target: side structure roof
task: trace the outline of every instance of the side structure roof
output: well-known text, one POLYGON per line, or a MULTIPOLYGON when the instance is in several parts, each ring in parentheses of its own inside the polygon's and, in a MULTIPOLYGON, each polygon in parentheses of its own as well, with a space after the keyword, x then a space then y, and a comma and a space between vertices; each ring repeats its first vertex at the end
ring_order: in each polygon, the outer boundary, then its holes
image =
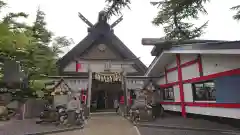
POLYGON ((240 41, 234 41, 214 40, 194 40, 176 41, 172 40, 170 41, 166 41, 160 38, 159 39, 155 38, 143 38, 142 40, 142 44, 145 45, 154 45, 154 47, 151 53, 155 58, 149 66, 146 72, 145 76, 148 76, 149 72, 154 68, 156 64, 160 59, 163 54, 174 53, 188 53, 207 54, 213 54, 211 53, 217 54, 215 53, 224 54, 240 54, 240 41))

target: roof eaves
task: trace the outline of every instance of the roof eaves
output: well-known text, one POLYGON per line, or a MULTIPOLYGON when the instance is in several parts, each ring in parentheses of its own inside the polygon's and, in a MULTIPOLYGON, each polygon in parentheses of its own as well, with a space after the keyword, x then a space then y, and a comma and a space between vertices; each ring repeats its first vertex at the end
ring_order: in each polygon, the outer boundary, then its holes
POLYGON ((191 42, 193 43, 188 42, 179 44, 162 44, 155 45, 155 47, 152 51, 152 55, 153 53, 156 57, 157 56, 164 50, 190 50, 195 49, 202 50, 219 49, 240 49, 240 41, 226 41, 208 40, 202 40, 202 42, 197 40, 197 42, 191 42), (205 42, 208 41, 210 42, 205 42))
MULTIPOLYGON (((107 38, 112 39, 113 43, 114 46, 115 44, 116 48, 118 48, 121 53, 123 53, 126 57, 131 58, 135 58, 133 59, 137 58, 135 54, 119 39, 114 33, 112 33, 108 34, 109 37, 107 38)), ((139 59, 136 59, 135 62, 137 64, 132 65, 136 68, 139 69, 142 73, 143 75, 147 69, 146 65, 142 63, 143 62, 139 59)))
POLYGON ((56 63, 62 68, 65 67, 68 63, 70 61, 76 57, 76 55, 83 53, 96 39, 97 41, 97 39, 99 35, 99 34, 94 32, 89 34, 86 37, 73 48, 65 55, 56 63))

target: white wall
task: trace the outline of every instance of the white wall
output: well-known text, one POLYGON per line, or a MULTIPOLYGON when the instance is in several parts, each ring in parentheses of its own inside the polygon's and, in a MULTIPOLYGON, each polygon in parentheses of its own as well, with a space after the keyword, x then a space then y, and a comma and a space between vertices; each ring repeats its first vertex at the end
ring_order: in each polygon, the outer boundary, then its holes
POLYGON ((193 98, 192 85, 190 84, 183 84, 184 94, 185 103, 186 102, 193 102, 193 98))
POLYGON ((73 91, 79 91, 83 89, 87 89, 88 87, 88 79, 64 79, 64 80, 73 91))
POLYGON ((203 74, 206 75, 212 74, 225 71, 234 69, 239 68, 240 68, 240 55, 223 55, 217 54, 209 55, 205 54, 207 55, 202 55, 203 74))
POLYGON ((192 107, 186 106, 186 112, 190 113, 199 114, 206 115, 215 116, 226 117, 240 119, 240 109, 234 108, 221 108, 205 107, 192 107))
POLYGON ((164 109, 164 110, 175 111, 180 112, 181 110, 181 106, 179 105, 162 105, 164 109))
POLYGON ((170 64, 166 65, 167 70, 168 69, 173 68, 177 66, 176 59, 175 57, 174 60, 168 63, 170 64))
POLYGON ((181 54, 180 56, 181 60, 181 64, 183 64, 190 61, 197 59, 197 54, 181 54))
MULTIPOLYGON (((183 80, 191 79, 192 78, 199 77, 198 65, 196 62, 195 64, 182 68, 183 80)), ((198 59, 197 58, 197 54, 182 54, 180 55, 181 63, 182 64, 183 64, 190 61, 198 59)), ((169 83, 178 81, 178 74, 176 69, 175 71, 169 72, 167 74, 168 77, 168 81, 169 83)), ((177 66, 176 61, 177 60, 172 61, 167 67, 167 69, 169 69, 177 66)))
MULTIPOLYGON (((103 72, 105 68, 106 64, 109 64, 109 69, 113 72, 119 72, 123 70, 130 73, 137 72, 137 71, 132 65, 133 63, 126 62, 122 61, 117 61, 109 63, 107 62, 109 61, 83 61, 79 60, 78 63, 81 64, 81 68, 77 71, 80 72, 88 72, 88 69, 90 65, 90 69, 94 72, 103 72)), ((76 62, 74 61, 75 62, 70 62, 64 69, 65 72, 75 72, 76 70, 76 62)))
POLYGON ((65 72, 70 72, 74 71, 75 73, 76 69, 76 62, 70 62, 64 69, 65 72))
MULTIPOLYGON (((201 56, 202 60, 203 72, 203 76, 207 75, 225 71, 234 69, 239 68, 240 68, 240 56, 234 55, 223 55, 215 54, 211 55, 205 54, 201 56)), ((240 109, 234 108, 227 108, 205 107, 198 107, 186 106, 186 112, 188 113, 192 113, 205 115, 216 116, 233 118, 240 119, 240 109)), ((183 80, 191 79, 194 78, 199 77, 198 63, 182 68, 183 80)), ((183 84, 184 92, 185 102, 193 102, 193 99, 192 86, 189 82, 189 84, 183 84)), ((195 54, 181 54, 180 59, 181 57, 181 64, 197 59, 197 55, 195 54)), ((177 111, 181 112, 181 106, 179 105, 163 105, 164 109, 166 110, 177 111)), ((173 71, 168 73, 168 78, 169 82, 173 82, 178 80, 177 77, 177 72, 173 71)), ((175 86, 174 87, 174 92, 175 102, 180 102, 180 94, 178 85, 177 85, 175 86)), ((176 66, 176 61, 172 62, 171 63, 167 68, 168 69, 176 66)))
POLYGON ((166 84, 165 77, 161 77, 157 82, 158 85, 161 85, 166 84))
MULTIPOLYGON (((199 77, 199 75, 198 64, 196 63, 189 66, 185 67, 182 68, 182 72, 183 80, 191 79, 192 78, 199 77)), ((190 61, 195 60, 197 59, 197 55, 195 54, 181 54, 180 56, 181 60, 181 64, 183 64, 190 61)))
POLYGON ((176 102, 180 102, 181 101, 180 98, 180 94, 179 85, 175 85, 174 87, 173 85, 174 93, 174 101, 176 102))
POLYGON ((175 71, 169 72, 167 73, 168 83, 170 83, 178 81, 178 73, 176 69, 175 71))

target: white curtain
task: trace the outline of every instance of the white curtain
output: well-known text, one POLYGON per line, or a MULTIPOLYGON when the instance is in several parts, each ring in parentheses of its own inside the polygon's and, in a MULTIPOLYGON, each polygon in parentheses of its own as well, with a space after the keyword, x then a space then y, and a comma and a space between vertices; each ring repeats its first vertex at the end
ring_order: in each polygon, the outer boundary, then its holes
POLYGON ((72 80, 68 79, 70 80, 64 80, 66 81, 68 85, 72 90, 73 91, 77 92, 83 89, 87 89, 88 87, 88 80, 86 79, 70 79, 72 80))
POLYGON ((127 83, 127 89, 142 89, 143 87, 143 80, 134 80, 132 79, 130 80, 131 79, 127 80, 126 85, 127 83))

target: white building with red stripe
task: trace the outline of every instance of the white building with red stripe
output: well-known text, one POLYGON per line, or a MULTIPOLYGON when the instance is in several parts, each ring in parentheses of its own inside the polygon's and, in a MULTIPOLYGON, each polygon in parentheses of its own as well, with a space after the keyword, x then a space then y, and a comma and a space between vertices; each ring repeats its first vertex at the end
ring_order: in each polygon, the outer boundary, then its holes
POLYGON ((164 42, 159 39, 143 39, 142 41, 143 45, 155 45, 155 46, 151 53, 155 58, 149 67, 145 75, 146 76, 159 77, 161 78, 154 81, 160 87, 163 100, 162 104, 165 110, 180 112, 185 118, 187 113, 231 118, 240 119, 240 41, 225 41, 203 40, 194 40, 184 41, 180 43, 174 41, 168 42, 164 42))

